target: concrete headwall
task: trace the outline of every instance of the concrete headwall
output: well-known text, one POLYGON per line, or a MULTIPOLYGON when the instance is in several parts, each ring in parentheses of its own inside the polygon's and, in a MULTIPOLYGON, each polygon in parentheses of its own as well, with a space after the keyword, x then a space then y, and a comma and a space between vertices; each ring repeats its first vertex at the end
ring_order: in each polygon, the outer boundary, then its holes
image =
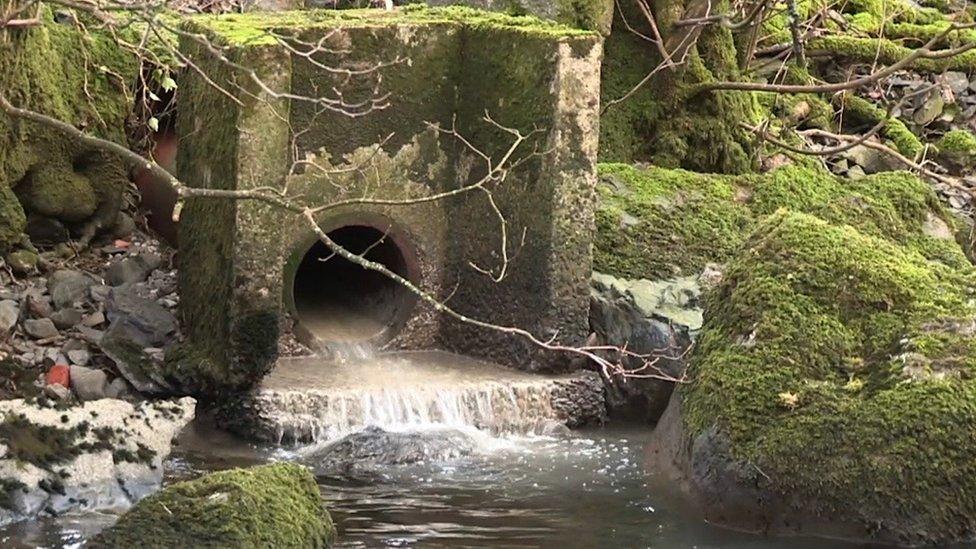
MULTIPOLYGON (((366 224, 384 231, 408 256, 408 278, 423 290, 464 315, 497 324, 525 328, 544 338, 556 335, 561 343, 580 343, 587 334, 588 281, 590 273, 602 38, 596 34, 532 20, 457 8, 423 8, 391 13, 354 11, 251 14, 202 19, 198 28, 226 47, 232 60, 252 68, 278 96, 270 95, 245 74, 218 63, 193 40, 184 39, 184 53, 235 91, 242 105, 218 93, 201 77, 184 84, 179 117, 181 179, 191 186, 239 190, 272 186, 310 207, 354 201, 317 212, 317 221, 325 231, 348 224, 366 224), (487 172, 480 151, 498 163, 514 137, 484 119, 486 113, 498 124, 533 136, 517 150, 505 179, 487 184, 490 193, 475 191, 425 203, 422 199, 476 182, 487 172), (356 118, 299 98, 331 95, 336 88, 349 105, 386 93, 387 108, 356 118), (290 44, 323 44, 333 53, 305 58, 281 44, 272 34, 298 37, 290 44), (324 64, 354 70, 352 75, 323 69, 324 64), (464 141, 431 125, 456 129, 464 141), (363 71, 367 67, 390 63, 379 71, 363 71), (388 203, 421 199, 410 205, 388 203)), ((272 361, 282 315, 294 311, 291 281, 300 260, 316 238, 302 217, 260 201, 193 199, 184 209, 181 225, 181 285, 184 319, 190 338, 205 355, 233 371, 263 373, 272 361)), ((519 366, 555 366, 554 357, 530 357, 530 349, 511 337, 457 322, 419 299, 401 325, 382 342, 390 349, 447 348, 519 366)))

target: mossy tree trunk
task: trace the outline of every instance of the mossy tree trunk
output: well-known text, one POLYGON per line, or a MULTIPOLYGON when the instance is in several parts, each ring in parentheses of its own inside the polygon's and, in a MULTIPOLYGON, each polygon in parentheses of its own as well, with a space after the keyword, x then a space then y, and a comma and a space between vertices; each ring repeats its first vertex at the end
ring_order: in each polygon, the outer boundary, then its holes
POLYGON ((653 36, 653 31, 634 0, 627 0, 620 5, 611 35, 607 41, 604 68, 603 103, 608 106, 604 116, 601 149, 602 160, 629 161, 648 161, 664 167, 679 167, 706 172, 741 173, 751 170, 754 164, 749 135, 738 124, 755 119, 756 103, 752 94, 729 92, 694 95, 695 85, 711 81, 739 78, 735 41, 730 30, 719 25, 697 26, 678 26, 679 21, 721 12, 728 9, 727 2, 709 6, 708 0, 657 0, 651 7, 666 48, 677 65, 660 71, 646 84, 629 98, 616 104, 609 104, 628 93, 664 60, 655 45, 631 32, 627 26, 647 36, 653 36))

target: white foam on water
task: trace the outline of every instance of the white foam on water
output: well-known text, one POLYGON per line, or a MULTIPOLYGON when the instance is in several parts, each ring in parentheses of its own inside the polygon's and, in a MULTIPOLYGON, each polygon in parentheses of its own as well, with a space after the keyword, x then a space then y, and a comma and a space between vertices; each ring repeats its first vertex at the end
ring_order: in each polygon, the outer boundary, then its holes
POLYGON ((477 434, 486 447, 505 445, 511 436, 528 436, 540 433, 566 420, 552 404, 556 378, 533 375, 446 353, 399 353, 338 362, 318 360, 283 361, 265 383, 263 390, 267 400, 274 403, 269 412, 278 428, 279 443, 286 442, 286 434, 301 432, 318 447, 371 425, 391 431, 410 431, 451 428, 477 434))

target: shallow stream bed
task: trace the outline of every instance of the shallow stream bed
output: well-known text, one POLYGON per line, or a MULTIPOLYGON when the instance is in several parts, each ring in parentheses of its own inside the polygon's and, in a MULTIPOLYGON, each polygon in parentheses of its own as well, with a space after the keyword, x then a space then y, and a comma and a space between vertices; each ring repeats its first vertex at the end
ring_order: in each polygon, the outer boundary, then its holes
MULTIPOLYGON (((475 546, 759 548, 789 547, 795 549, 844 546, 822 540, 766 538, 727 531, 704 523, 668 484, 643 467, 648 428, 611 428, 578 431, 569 436, 537 437, 479 438, 479 450, 471 456, 449 461, 361 470, 352 473, 321 475, 317 479, 338 527, 340 547, 466 547, 475 546)), ((166 465, 169 481, 191 477, 206 471, 284 459, 314 462, 309 452, 253 447, 204 425, 195 425, 195 429, 182 437, 180 447, 166 465)), ((78 547, 86 538, 112 522, 112 515, 88 514, 18 524, 0 531, 0 547, 78 547)))

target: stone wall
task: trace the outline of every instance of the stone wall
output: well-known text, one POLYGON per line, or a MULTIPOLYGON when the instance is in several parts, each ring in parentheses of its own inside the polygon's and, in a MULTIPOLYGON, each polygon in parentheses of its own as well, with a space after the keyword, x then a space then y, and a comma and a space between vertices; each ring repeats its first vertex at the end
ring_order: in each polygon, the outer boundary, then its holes
MULTIPOLYGON (((469 144, 498 161, 513 137, 484 119, 486 112, 499 124, 533 135, 515 154, 521 159, 502 182, 491 183, 493 200, 504 217, 509 263, 500 283, 471 267, 472 263, 501 274, 501 223, 484 192, 467 192, 449 199, 402 205, 359 202, 318 212, 319 225, 325 230, 353 223, 375 225, 408 252, 409 279, 459 312, 489 322, 526 328, 544 338, 558 333, 561 342, 578 343, 586 336, 588 287, 593 217, 601 39, 598 35, 524 17, 512 17, 458 8, 408 8, 395 12, 357 11, 250 14, 198 19, 197 26, 225 45, 235 62, 252 67, 274 90, 313 97, 336 88, 349 104, 367 100, 377 89, 390 106, 362 117, 350 117, 300 99, 276 100, 242 74, 226 71, 189 39, 183 51, 219 82, 234 82, 226 88, 248 90, 240 105, 214 91, 199 77, 188 75, 179 116, 181 179, 193 186, 227 189, 277 187, 313 206, 353 199, 418 200, 477 181, 487 172, 484 162, 468 145, 443 130, 455 125, 469 144), (270 34, 298 36, 294 44, 324 43, 336 53, 309 59, 292 53, 270 34), (357 70, 377 64, 390 64, 379 71, 350 75, 322 70, 323 63, 357 70)), ((190 340, 221 368, 263 373, 272 362, 279 318, 295 306, 290 286, 299 262, 315 237, 301 216, 261 202, 200 199, 189 201, 181 222, 183 314, 190 340)), ((525 366, 529 353, 512 351, 514 339, 450 321, 421 299, 396 335, 384 343, 389 348, 446 348, 525 366)), ((551 356, 537 365, 552 366, 551 356)))

